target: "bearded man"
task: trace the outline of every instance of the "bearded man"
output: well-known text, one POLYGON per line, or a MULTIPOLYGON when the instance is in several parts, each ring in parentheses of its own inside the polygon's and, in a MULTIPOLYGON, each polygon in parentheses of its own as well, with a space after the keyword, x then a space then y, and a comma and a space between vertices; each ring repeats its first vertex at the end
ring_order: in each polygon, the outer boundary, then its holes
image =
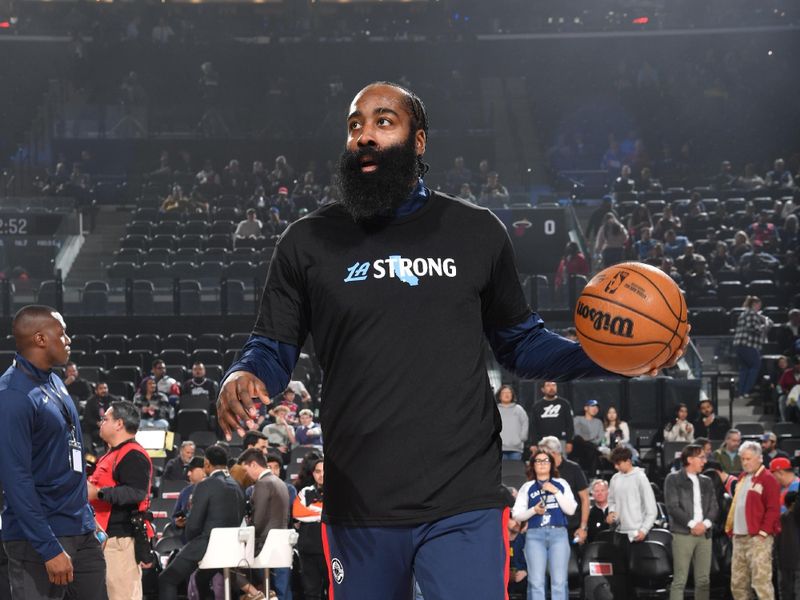
POLYGON ((501 484, 501 423, 484 365, 482 340, 487 336, 499 361, 522 377, 552 380, 607 373, 592 362, 578 344, 546 330, 541 319, 527 307, 519 282, 510 241, 502 224, 490 211, 428 189, 422 180, 429 122, 423 103, 414 93, 398 85, 381 82, 368 85, 355 96, 348 111, 346 145, 338 166, 343 200, 323 207, 290 226, 278 243, 270 265, 256 325, 240 359, 226 374, 218 402, 218 418, 225 434, 254 426, 253 397, 265 402, 284 390, 306 336, 311 332, 324 375, 321 425, 325 435, 325 500, 322 508, 323 542, 331 581, 330 598, 349 600, 408 600, 415 576, 426 600, 453 598, 495 600, 505 598, 507 504, 501 484))

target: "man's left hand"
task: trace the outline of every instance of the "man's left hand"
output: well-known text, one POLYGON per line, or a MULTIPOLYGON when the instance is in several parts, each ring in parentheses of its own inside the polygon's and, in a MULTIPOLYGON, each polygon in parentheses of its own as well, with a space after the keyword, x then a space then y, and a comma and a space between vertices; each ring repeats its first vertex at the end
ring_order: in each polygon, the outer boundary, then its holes
POLYGON ((701 536, 705 534, 706 530, 706 529, 705 525, 701 522, 699 522, 694 525, 691 529, 691 534, 697 536, 701 536))
POLYGON ((585 543, 587 538, 587 531, 582 528, 578 528, 575 532, 574 537, 577 538, 579 544, 581 545, 585 543))
POLYGON ((633 541, 638 542, 642 542, 646 538, 646 534, 642 531, 638 531, 636 535, 633 540, 633 541))

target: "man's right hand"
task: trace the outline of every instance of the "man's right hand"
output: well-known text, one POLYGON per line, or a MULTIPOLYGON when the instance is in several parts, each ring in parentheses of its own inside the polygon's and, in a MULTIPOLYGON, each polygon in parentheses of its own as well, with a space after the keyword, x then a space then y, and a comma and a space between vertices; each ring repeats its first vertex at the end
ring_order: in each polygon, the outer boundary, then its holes
POLYGON ((255 428, 255 420, 258 416, 252 398, 259 398, 263 404, 268 405, 271 401, 264 383, 253 374, 246 371, 237 371, 230 374, 221 389, 217 401, 217 412, 219 424, 227 440, 231 440, 231 432, 235 429, 240 436, 244 436, 243 424, 249 429, 255 428))
POLYGON ((62 551, 63 552, 44 563, 48 574, 49 581, 54 584, 63 586, 73 581, 73 567, 70 556, 66 552, 62 551))

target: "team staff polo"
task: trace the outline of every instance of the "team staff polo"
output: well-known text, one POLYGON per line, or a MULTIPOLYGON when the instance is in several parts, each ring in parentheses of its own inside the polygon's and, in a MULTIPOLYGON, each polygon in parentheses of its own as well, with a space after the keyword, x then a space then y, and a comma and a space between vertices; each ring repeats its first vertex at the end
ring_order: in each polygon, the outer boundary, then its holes
POLYGON ((320 422, 326 434, 326 522, 348 525, 417 524, 474 509, 505 506, 500 486, 500 420, 484 367, 484 331, 516 325, 530 316, 516 273, 511 245, 503 226, 490 211, 434 192, 422 208, 381 227, 370 228, 357 224, 337 205, 326 206, 293 224, 280 239, 272 259, 254 333, 301 347, 310 332, 324 373, 325 397, 320 422))

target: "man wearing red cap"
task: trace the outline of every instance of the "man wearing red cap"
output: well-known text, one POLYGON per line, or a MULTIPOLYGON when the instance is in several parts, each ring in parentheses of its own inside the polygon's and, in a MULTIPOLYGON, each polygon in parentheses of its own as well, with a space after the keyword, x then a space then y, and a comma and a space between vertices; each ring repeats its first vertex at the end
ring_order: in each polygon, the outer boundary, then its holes
POLYGON ((800 491, 800 477, 797 476, 793 469, 789 459, 781 456, 773 459, 770 464, 769 468, 773 475, 780 485, 780 495, 781 513, 786 512, 785 499, 788 492, 796 492, 800 491))

